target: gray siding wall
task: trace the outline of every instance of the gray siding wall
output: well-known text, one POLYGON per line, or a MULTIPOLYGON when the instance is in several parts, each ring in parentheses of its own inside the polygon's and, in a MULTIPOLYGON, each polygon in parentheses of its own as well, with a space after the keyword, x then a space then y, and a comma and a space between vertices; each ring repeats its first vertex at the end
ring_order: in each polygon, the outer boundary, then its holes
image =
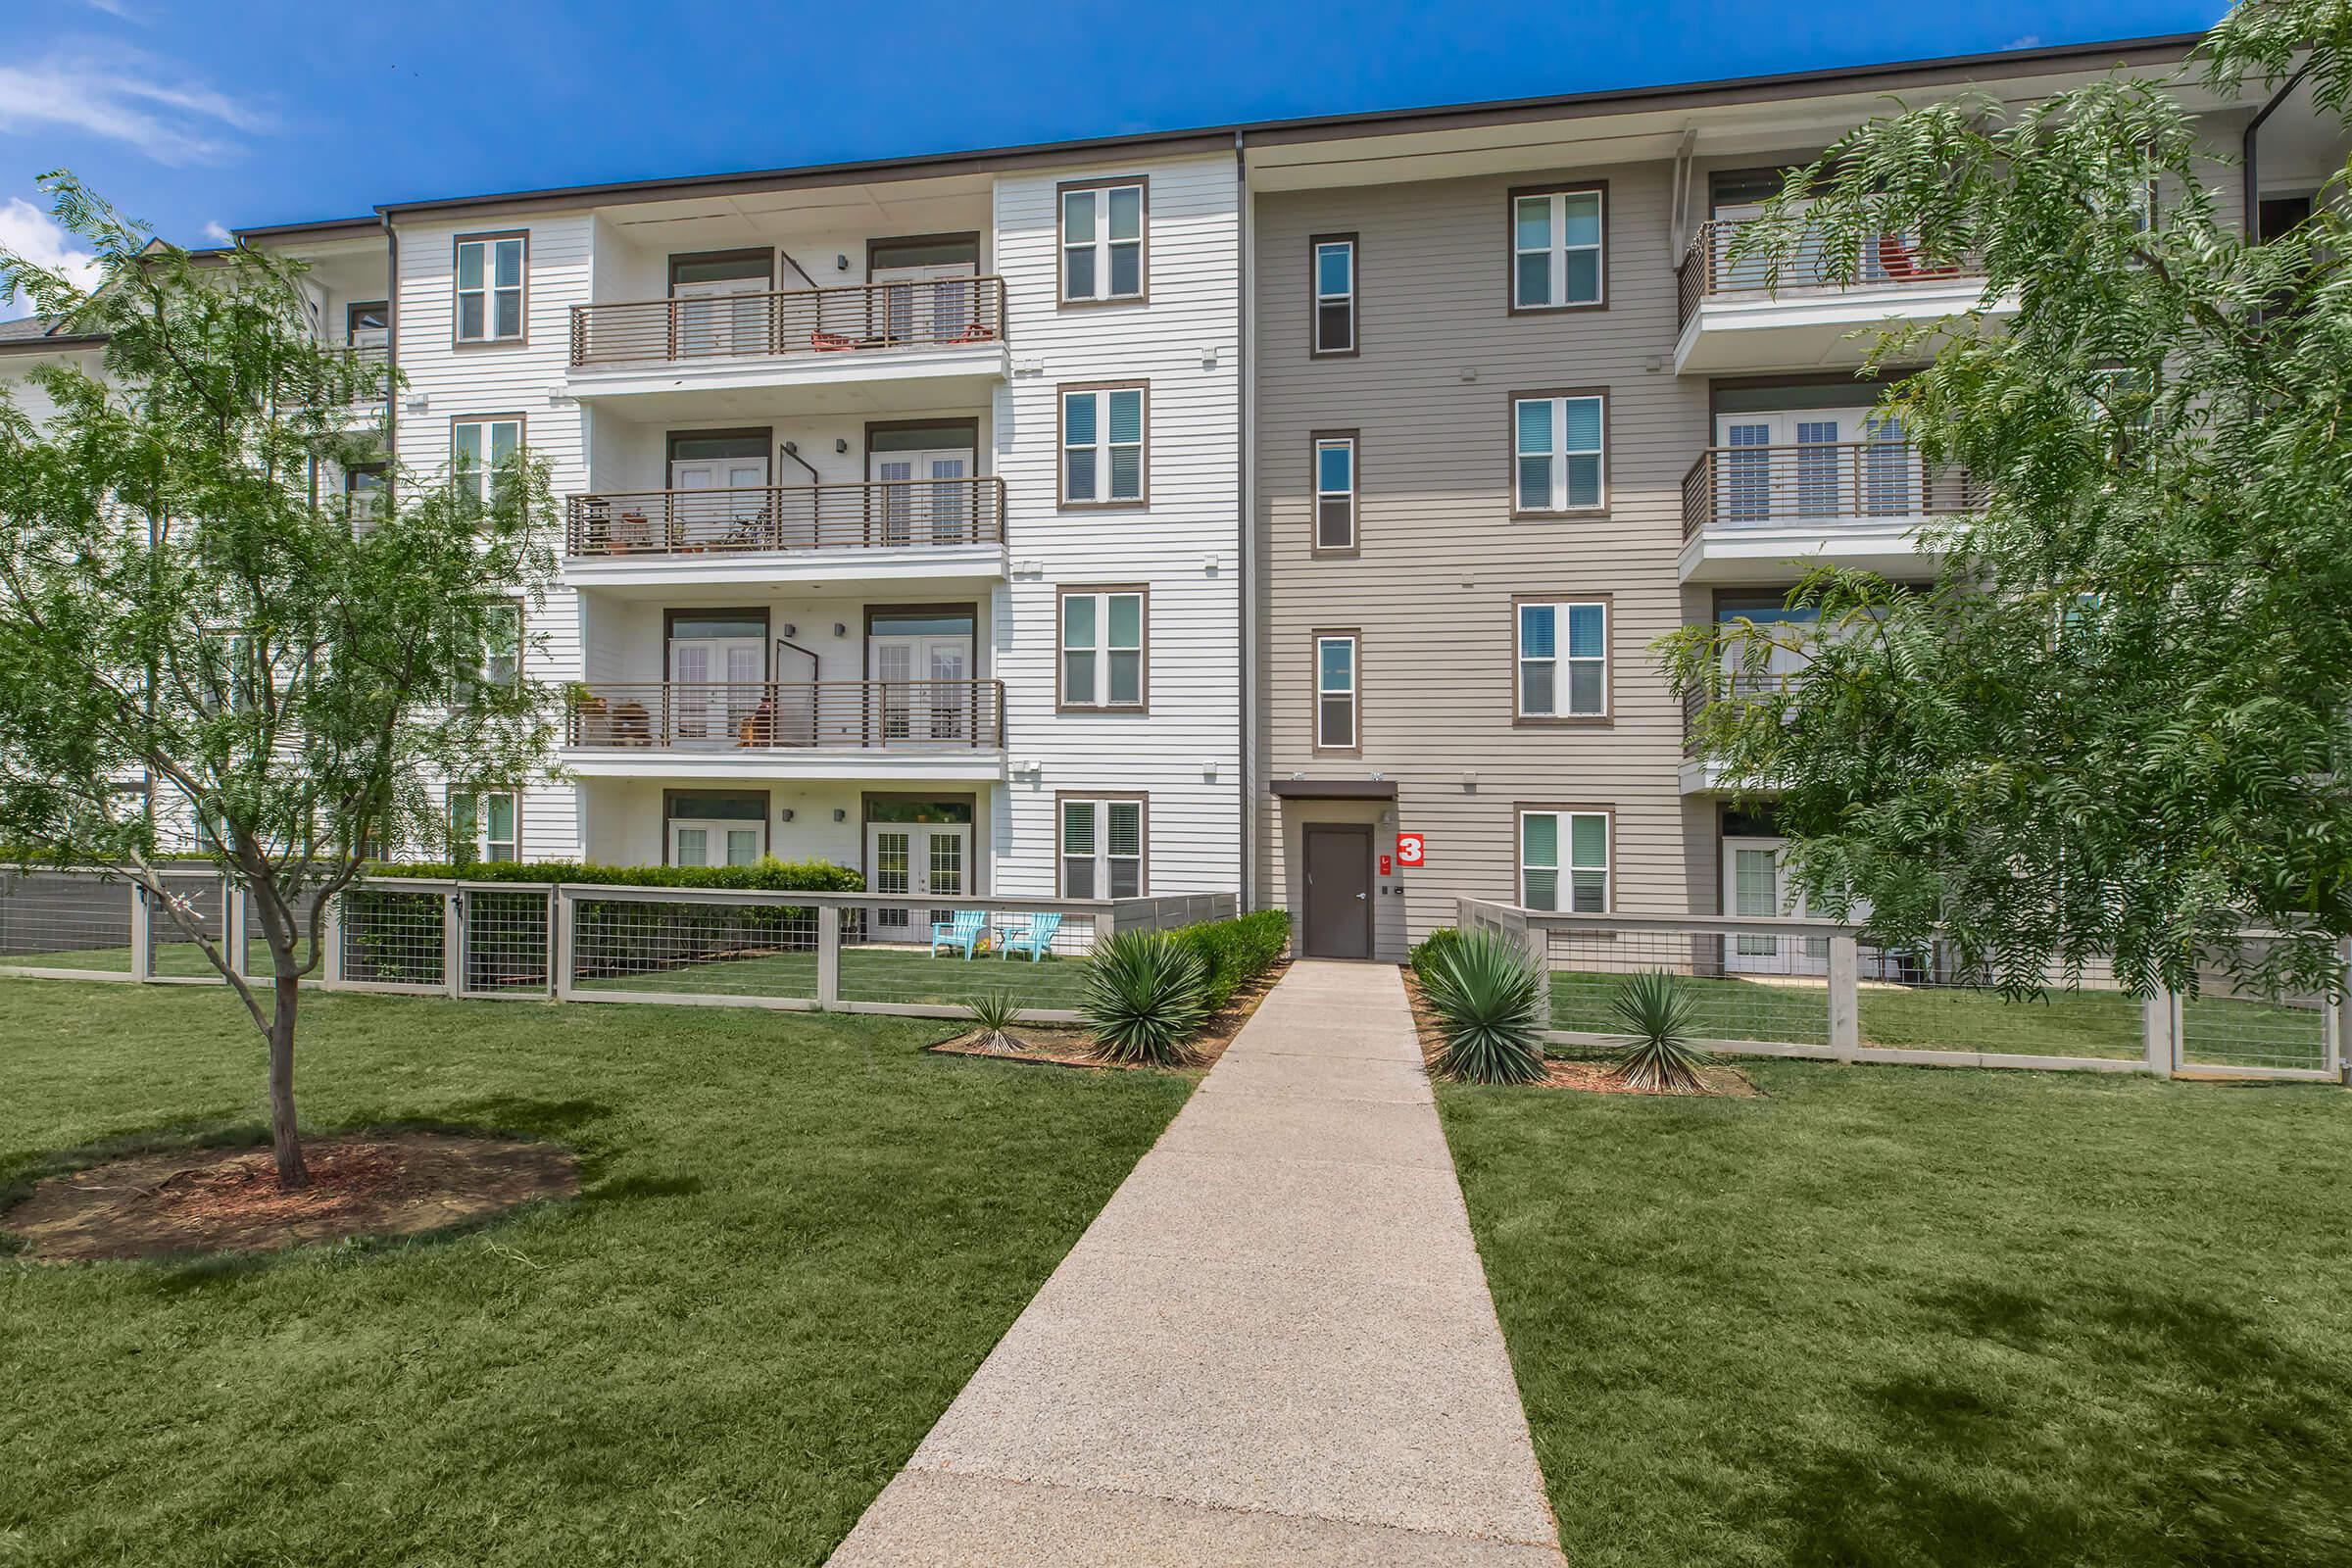
POLYGON ((1397 782, 1395 815, 1375 837, 1384 853, 1399 827, 1428 835, 1428 865, 1384 879, 1377 896, 1378 956, 1392 959, 1434 926, 1450 923, 1456 896, 1514 899, 1516 805, 1604 806, 1614 813, 1614 908, 1639 913, 1713 906, 1713 807, 1685 808, 1679 794, 1680 715, 1647 645, 1682 622, 1680 480, 1707 438, 1707 384, 1674 377, 1675 281, 1668 241, 1670 166, 1665 163, 1553 171, 1561 180, 1607 179, 1608 308, 1516 317, 1506 313, 1506 191, 1553 176, 1516 175, 1260 195, 1254 211, 1259 802, 1256 853, 1264 901, 1301 906, 1293 875, 1301 822, 1364 820, 1365 808, 1269 797, 1271 779, 1385 776, 1397 782), (1514 595, 1610 595, 1613 714, 1606 724, 1532 727, 1513 724, 1514 595), (1509 507, 1511 393, 1557 387, 1607 389, 1608 514, 1514 522, 1509 507), (1308 237, 1335 230, 1359 235, 1360 355, 1308 359, 1308 237), (1312 754, 1311 633, 1350 627, 1361 631, 1361 758, 1312 754), (1359 430, 1359 554, 1311 555, 1311 431, 1359 430))

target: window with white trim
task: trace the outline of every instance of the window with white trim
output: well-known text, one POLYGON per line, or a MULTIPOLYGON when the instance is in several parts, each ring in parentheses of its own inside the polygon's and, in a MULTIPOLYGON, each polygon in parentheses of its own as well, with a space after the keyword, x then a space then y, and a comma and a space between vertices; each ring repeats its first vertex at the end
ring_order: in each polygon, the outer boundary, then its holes
POLYGON ((1602 601, 1519 604, 1517 619, 1519 713, 1522 717, 1599 717, 1607 714, 1607 604, 1602 601))
POLYGON ((1140 181, 1063 190, 1060 199, 1062 301, 1096 301, 1142 298, 1145 291, 1145 184, 1140 181))
POLYGON ((452 424, 452 475, 461 496, 469 496, 485 506, 491 498, 493 478, 503 465, 521 451, 522 423, 518 418, 462 420, 452 424))
POLYGON ((1610 818, 1606 811, 1532 810, 1520 812, 1520 906, 1531 910, 1584 913, 1607 913, 1611 906, 1610 818))
POLYGON ((1351 236, 1315 239, 1312 244, 1312 287, 1313 293, 1312 353, 1316 355, 1340 355, 1352 353, 1356 347, 1356 240, 1351 236))
POLYGON ((462 343, 520 340, 524 334, 524 275, 527 236, 512 235, 459 240, 456 245, 456 340, 462 343))
POLYGON ((1358 638, 1352 634, 1318 634, 1315 639, 1316 693, 1315 747, 1321 750, 1354 750, 1357 745, 1359 685, 1358 676, 1358 638))
POLYGON ((1145 897, 1144 859, 1145 803, 1138 799, 1063 799, 1060 803, 1059 897, 1074 899, 1145 897))
POLYGON ((510 791, 451 791, 448 796, 448 815, 453 858, 459 860, 511 861, 519 859, 518 808, 516 795, 510 791))
POLYGON ((1061 598, 1062 707, 1073 708, 1142 708, 1145 704, 1145 597, 1141 591, 1065 591, 1061 598))
POLYGON ((1598 188, 1516 195, 1513 199, 1512 229, 1513 260, 1512 280, 1514 308, 1524 311, 1602 304, 1604 287, 1603 194, 1598 188))
POLYGON ((1119 387, 1065 391, 1062 395, 1062 503, 1079 505, 1141 502, 1146 498, 1147 395, 1143 387, 1119 387))
POLYGON ((1315 548, 1319 550, 1348 550, 1356 547, 1356 439, 1351 436, 1327 436, 1314 439, 1315 480, 1315 548))
POLYGON ((1515 444, 1514 510, 1520 513, 1571 513, 1602 510, 1606 495, 1604 397, 1596 394, 1516 398, 1513 403, 1515 444))

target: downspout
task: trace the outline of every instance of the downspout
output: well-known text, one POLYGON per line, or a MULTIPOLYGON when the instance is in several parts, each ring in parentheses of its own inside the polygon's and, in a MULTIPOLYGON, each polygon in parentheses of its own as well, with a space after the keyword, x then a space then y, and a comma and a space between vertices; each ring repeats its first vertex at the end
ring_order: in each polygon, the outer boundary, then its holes
POLYGON ((2307 61, 2251 119, 2242 136, 2241 147, 2244 187, 2241 225, 2254 243, 2260 243, 2259 219, 2260 184, 2257 158, 2257 134, 2261 126, 2295 89, 2312 70, 2312 63, 2307 61))
POLYGON ((1237 913, 1254 910, 1254 818, 1256 803, 1251 736, 1253 712, 1253 619, 1250 600, 1252 528, 1251 402, 1253 364, 1250 331, 1253 302, 1252 275, 1250 265, 1250 195, 1248 178, 1245 133, 1238 127, 1234 134, 1237 212, 1237 562, 1236 572, 1238 650, 1239 864, 1237 913))

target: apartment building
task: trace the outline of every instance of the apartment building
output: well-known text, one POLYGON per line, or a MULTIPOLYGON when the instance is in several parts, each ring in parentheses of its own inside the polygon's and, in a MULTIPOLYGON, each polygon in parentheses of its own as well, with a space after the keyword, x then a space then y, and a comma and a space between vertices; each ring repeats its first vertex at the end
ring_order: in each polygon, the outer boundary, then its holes
MULTIPOLYGON (((1085 898, 1234 890, 1241 876, 1240 190, 1227 141, 1160 137, 1151 143, 398 204, 367 220, 245 230, 239 240, 299 255, 322 339, 394 362, 404 385, 380 418, 402 473, 476 486, 514 450, 545 459, 564 509, 561 592, 515 611, 511 645, 491 658, 565 693, 562 773, 515 790, 448 781, 452 831, 480 857, 693 864, 815 858, 858 867, 881 891, 1085 898)), ((367 465, 319 480, 361 494, 384 483, 384 467, 367 465)))
MULTIPOLYGON (((515 790, 448 783, 452 829, 481 856, 683 864, 814 857, 859 867, 878 891, 1085 897, 1220 891, 1295 911, 1302 952, 1395 959, 1467 896, 1589 913, 1780 912, 1786 896, 1770 810, 1736 810, 1687 748, 1652 642, 1681 624, 1781 615, 1788 588, 1819 560, 1927 580, 1919 530, 1972 494, 1877 416, 1856 333, 1973 308, 1982 285, 1886 236, 1850 288, 1731 261, 1733 237, 1790 168, 1887 104, 1974 90, 2029 102, 2122 66, 2169 74, 2197 40, 2185 36, 1726 82, 1137 136, 968 155, 391 204, 363 219, 241 230, 239 241, 299 255, 321 339, 396 364, 406 383, 392 406, 358 410, 413 477, 472 483, 514 449, 544 457, 564 503, 561 592, 516 612, 510 661, 567 694, 562 774, 515 790)), ((2297 221, 2345 153, 2339 126, 2292 86, 2274 102, 2197 100, 2215 152, 2239 163, 2216 194, 2265 229, 2297 221)), ((0 327, 0 378, 100 346, 14 322, 0 327)), ((364 498, 392 470, 365 464, 318 482, 364 498)))
MULTIPOLYGON (((1913 103, 1972 89, 2022 102, 2069 88, 2123 63, 2157 73, 2179 67, 2192 38, 1270 127, 1250 132, 1254 683, 1252 728, 1260 779, 1251 846, 1261 897, 1296 910, 1304 953, 1396 958, 1467 897, 1575 912, 1781 914, 1787 896, 1770 809, 1737 809, 1684 747, 1685 724, 1651 645, 1680 624, 1791 618, 1784 600, 1811 564, 1830 561, 1922 582, 1937 569, 1918 531, 1968 503, 1969 476, 1934 467, 1873 410, 1881 388, 1857 379, 1865 333, 1885 321, 1932 322, 1978 305, 1983 282, 1884 236, 1851 288, 1729 259, 1734 235, 1796 167, 1896 96, 1913 103)), ((2266 223, 2297 221, 2346 148, 2292 93, 2249 139, 2261 101, 2199 103, 2213 151, 2245 162, 2243 186, 2217 167, 2219 204, 2233 222, 2250 195, 2266 223)), ((1792 956, 1762 951, 1731 959, 1786 969, 1792 956)))

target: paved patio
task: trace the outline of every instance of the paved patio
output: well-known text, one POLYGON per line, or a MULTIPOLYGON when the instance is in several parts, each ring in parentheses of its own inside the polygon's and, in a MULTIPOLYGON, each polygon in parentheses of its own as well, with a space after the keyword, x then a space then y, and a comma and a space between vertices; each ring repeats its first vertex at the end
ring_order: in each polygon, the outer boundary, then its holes
POLYGON ((1562 1559, 1509 1364, 1422 1064, 1398 972, 1390 966, 1297 962, 830 1561, 842 1568, 993 1563, 1182 1565, 1257 1562, 1557 1568, 1562 1559))

